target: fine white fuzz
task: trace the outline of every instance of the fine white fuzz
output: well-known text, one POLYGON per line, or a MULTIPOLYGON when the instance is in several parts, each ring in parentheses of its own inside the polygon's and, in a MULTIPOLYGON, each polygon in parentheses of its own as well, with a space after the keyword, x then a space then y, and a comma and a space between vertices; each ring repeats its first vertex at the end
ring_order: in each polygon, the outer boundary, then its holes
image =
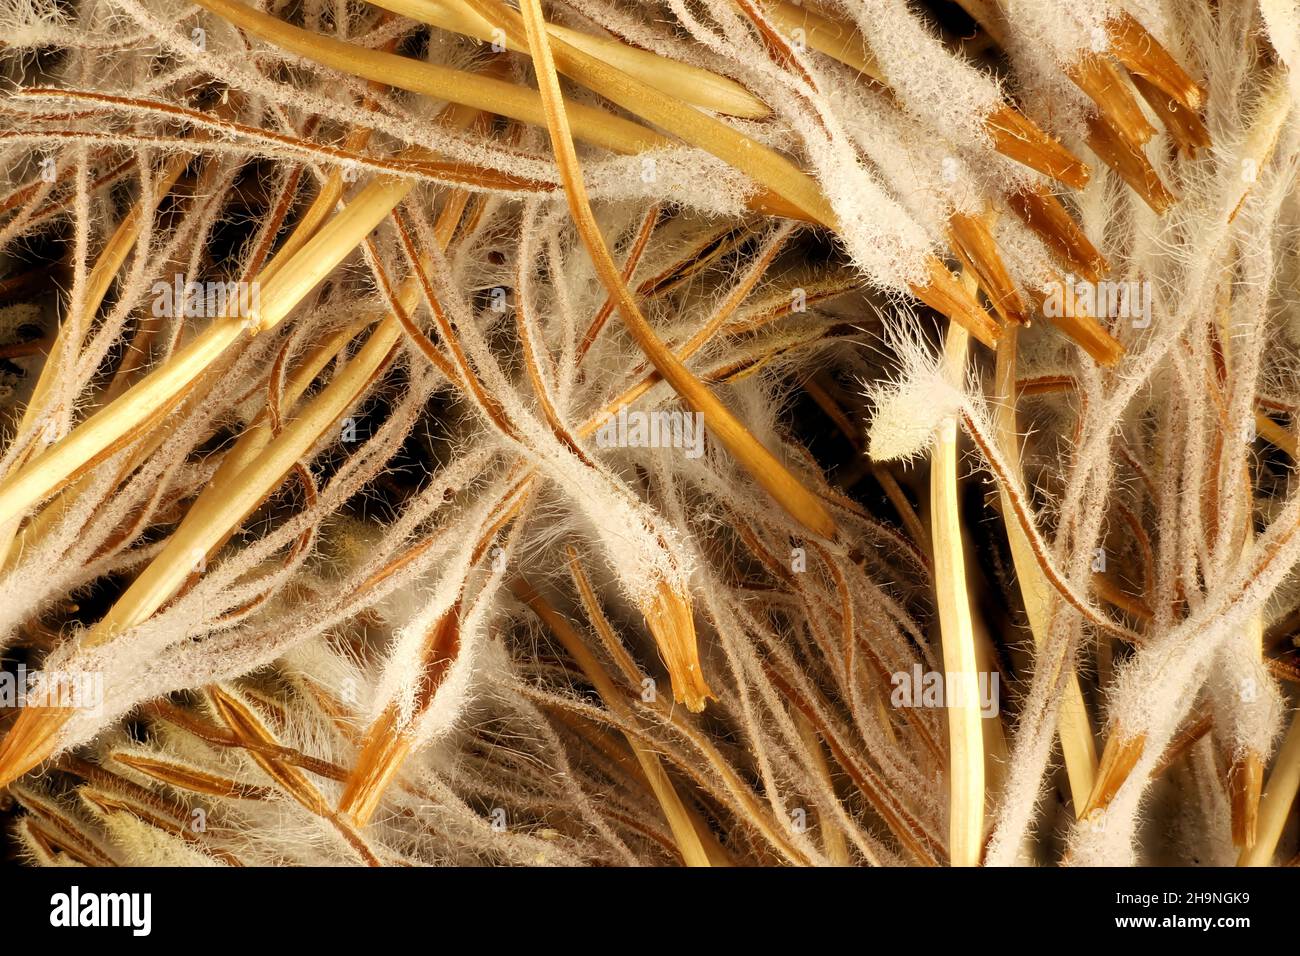
POLYGON ((390 0, 343 4, 317 0, 0 0, 0 562, 0 823, 23 863, 46 866, 1168 865, 1286 862, 1297 854, 1300 384, 1300 9, 1294 0, 979 0, 651 0, 390 0))

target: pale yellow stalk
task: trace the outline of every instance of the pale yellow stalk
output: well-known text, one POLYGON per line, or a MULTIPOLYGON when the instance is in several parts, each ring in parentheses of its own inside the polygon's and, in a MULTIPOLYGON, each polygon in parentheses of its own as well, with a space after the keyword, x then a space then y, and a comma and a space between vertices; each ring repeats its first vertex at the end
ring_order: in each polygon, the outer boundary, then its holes
POLYGON ((382 320, 360 351, 314 400, 234 476, 222 476, 221 493, 198 500, 159 554, 84 639, 85 646, 95 646, 148 619, 184 583, 196 566, 278 486, 284 477, 336 420, 360 397, 400 337, 401 325, 393 315, 382 320))
MULTIPOLYGON (((821 741, 814 726, 800 710, 794 709, 793 717, 805 749, 820 780, 834 794, 834 784, 830 766, 821 741)), ((852 860, 846 839, 836 820, 823 818, 818 825, 823 851, 834 866, 851 866, 852 860)))
POLYGON ((1263 790, 1258 813, 1255 842, 1240 853, 1238 866, 1270 866, 1300 786, 1300 712, 1293 716, 1291 726, 1275 761, 1273 769, 1263 790))
MULTIPOLYGON (((292 52, 356 76, 540 126, 546 123, 540 97, 532 90, 502 80, 366 48, 303 30, 234 0, 197 0, 200 5, 248 32, 292 52)), ((635 123, 594 108, 579 105, 572 108, 574 131, 582 140, 621 153, 632 154, 670 144, 667 138, 635 123)))
POLYGON ((24 414, 18 433, 20 439, 30 432, 38 417, 45 411, 44 400, 62 368, 67 336, 74 330, 84 333, 87 320, 94 316, 137 239, 147 216, 152 216, 158 204, 170 191, 190 161, 190 155, 182 154, 172 158, 167 164, 157 182, 152 204, 146 210, 142 200, 134 204, 104 246, 88 278, 84 296, 76 305, 81 317, 80 321, 70 319, 61 323, 24 414))
MULTIPOLYGON (((330 426, 362 394, 402 334, 402 326, 392 314, 381 322, 363 348, 314 400, 235 476, 224 478, 220 493, 195 504, 162 550, 106 614, 82 639, 82 647, 91 648, 108 643, 123 631, 143 623, 164 604, 222 541, 276 488, 290 470, 330 426)), ((59 708, 26 708, 0 743, 0 787, 27 772, 57 751, 61 730, 72 712, 59 708)))
MULTIPOLYGON (((268 410, 264 410, 244 431, 231 449, 224 455, 218 468, 192 505, 191 510, 206 508, 209 500, 224 495, 228 484, 262 453, 274 436, 268 410)), ((377 316, 370 316, 354 322, 329 336, 287 379, 280 401, 282 413, 290 411, 328 363, 336 358, 349 342, 375 320, 377 316)))
MULTIPOLYGON (((1098 760, 1092 726, 1076 673, 1072 668, 1065 679, 1057 726, 1075 814, 1080 815, 1087 804, 1096 780, 1098 760)), ((1035 646, 1041 648, 1046 640, 1051 624, 1052 588, 1044 577, 1022 525, 1011 517, 1014 513, 1008 489, 999 486, 1000 501, 1016 574, 1035 646)), ((1007 329, 997 354, 995 416, 1001 454, 1014 475, 1021 472, 1019 436, 1016 413, 1016 367, 1018 331, 1013 327, 1007 329)))
POLYGON ((1294 461, 1300 461, 1300 448, 1293 434, 1262 412, 1256 411, 1255 416, 1256 429, 1259 436, 1277 448, 1285 452, 1294 461))
MULTIPOLYGON (((261 280, 268 280, 300 249, 335 210, 345 188, 341 172, 336 168, 329 173, 324 184, 281 247, 261 272, 261 280)), ((38 514, 24 525, 16 541, 9 548, 8 558, 0 561, 0 570, 6 570, 17 564, 22 554, 42 538, 91 484, 89 476, 83 476, 63 489, 38 514)), ((371 322, 371 318, 353 324, 326 340, 299 369, 286 385, 285 405, 290 408, 303 389, 294 390, 301 375, 307 375, 303 390, 339 349, 371 322)), ((165 430, 157 430, 152 436, 140 442, 121 470, 122 475, 128 474, 158 448, 166 436, 165 430)), ((224 458, 219 474, 233 468, 232 461, 259 439, 246 434, 224 458)), ((347 141, 349 148, 361 148, 370 137, 371 130, 359 130, 350 134, 347 141)), ((223 360, 208 369, 204 377, 212 381, 220 374, 224 364, 234 355, 234 350, 224 355, 223 360)), ((203 194, 216 167, 208 166, 199 184, 198 193, 203 194)), ((120 393, 119 385, 128 381, 120 371, 106 394, 120 393)), ((176 161, 183 172, 189 157, 179 156, 176 161)), ((212 493, 216 483, 215 478, 203 493, 212 493)), ((263 439, 256 447, 260 450, 266 443, 263 439)), ((200 383, 196 390, 201 393, 204 388, 200 383)), ((454 117, 455 121, 468 122, 462 118, 454 117)))
POLYGON ((379 180, 367 186, 348 207, 333 218, 264 284, 259 281, 259 310, 252 316, 221 316, 172 358, 0 485, 0 523, 6 522, 60 487, 80 469, 129 439, 143 426, 165 414, 184 393, 188 386, 246 331, 256 332, 274 327, 380 223, 414 186, 410 180, 379 180))
MULTIPOLYGON (((147 210, 142 200, 136 203, 118 225, 101 252, 88 278, 85 293, 77 306, 81 319, 73 317, 61 323, 43 365, 12 442, 15 445, 29 438, 49 411, 47 407, 50 391, 62 372, 68 337, 74 330, 83 338, 89 319, 95 315, 131 248, 135 246, 146 216, 152 216, 157 205, 170 191, 185 169, 190 158, 186 153, 172 158, 166 165, 156 185, 152 203, 147 210)), ((12 562, 14 537, 18 527, 18 520, 0 521, 0 568, 12 562)), ((14 463, 19 468, 51 441, 38 438, 14 463)), ((72 350, 74 361, 83 344, 79 341, 72 350)))
MULTIPOLYGON (((941 633, 949 735, 949 855, 952 866, 978 866, 981 856, 984 825, 985 759, 978 679, 978 661, 965 574, 965 562, 957 483, 958 451, 956 415, 943 419, 935 435, 931 460, 931 513, 934 578, 941 633)), ((959 325, 952 322, 947 333, 944 358, 945 374, 958 386, 964 371, 969 334, 959 325)))
MULTIPOLYGON (((836 230, 838 219, 816 182, 788 159, 715 118, 661 92, 560 39, 545 36, 555 67, 623 108, 709 152, 751 177, 795 208, 803 217, 836 230)), ((497 0, 464 0, 471 7, 505 31, 506 36, 522 44, 524 29, 518 15, 497 0)))
POLYGON ((800 37, 794 31, 802 31, 802 41, 808 47, 855 69, 872 80, 882 84, 886 82, 878 65, 859 32, 852 25, 833 20, 801 5, 779 0, 760 0, 764 13, 792 37, 800 37))
MULTIPOLYGON (((725 114, 754 119, 765 117, 771 112, 769 107, 738 83, 715 73, 630 46, 614 38, 595 36, 548 22, 547 29, 549 34, 616 68, 665 94, 702 108, 725 114)), ((470 9, 456 2, 446 3, 435 0, 368 0, 375 5, 410 18, 450 31, 473 37, 485 43, 498 43, 502 49, 511 49, 503 35, 488 21, 470 9)), ((525 46, 519 52, 528 52, 525 46)))

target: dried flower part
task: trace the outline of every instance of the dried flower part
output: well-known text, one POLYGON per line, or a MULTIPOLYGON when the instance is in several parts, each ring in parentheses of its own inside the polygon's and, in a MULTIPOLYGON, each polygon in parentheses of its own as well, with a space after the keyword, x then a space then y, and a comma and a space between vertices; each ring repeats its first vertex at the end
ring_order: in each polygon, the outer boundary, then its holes
POLYGON ((1107 32, 1110 43, 1109 49, 1135 78, 1140 77, 1193 113, 1201 109, 1207 96, 1206 91, 1192 79, 1172 55, 1130 13, 1122 12, 1107 23, 1107 32))
POLYGON ((0 4, 10 78, 0 104, 0 783, 0 823, 28 864, 89 866, 1274 864, 1295 857, 1300 521, 1296 476, 1300 317, 1296 315, 1300 67, 1294 3, 1118 0, 788 2, 784 0, 381 0, 375 3, 75 0, 0 4))

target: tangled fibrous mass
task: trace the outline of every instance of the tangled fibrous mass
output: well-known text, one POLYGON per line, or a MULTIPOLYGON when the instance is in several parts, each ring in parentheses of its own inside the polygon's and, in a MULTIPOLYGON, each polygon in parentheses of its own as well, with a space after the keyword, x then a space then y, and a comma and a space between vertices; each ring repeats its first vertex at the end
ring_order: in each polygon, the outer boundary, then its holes
POLYGON ((1295 477, 1300 385, 1300 12, 1295 0, 830 0, 816 5, 780 0, 300 0, 0 0, 0 814, 6 858, 34 865, 1112 865, 1285 863, 1297 854, 1300 494, 1295 477))

